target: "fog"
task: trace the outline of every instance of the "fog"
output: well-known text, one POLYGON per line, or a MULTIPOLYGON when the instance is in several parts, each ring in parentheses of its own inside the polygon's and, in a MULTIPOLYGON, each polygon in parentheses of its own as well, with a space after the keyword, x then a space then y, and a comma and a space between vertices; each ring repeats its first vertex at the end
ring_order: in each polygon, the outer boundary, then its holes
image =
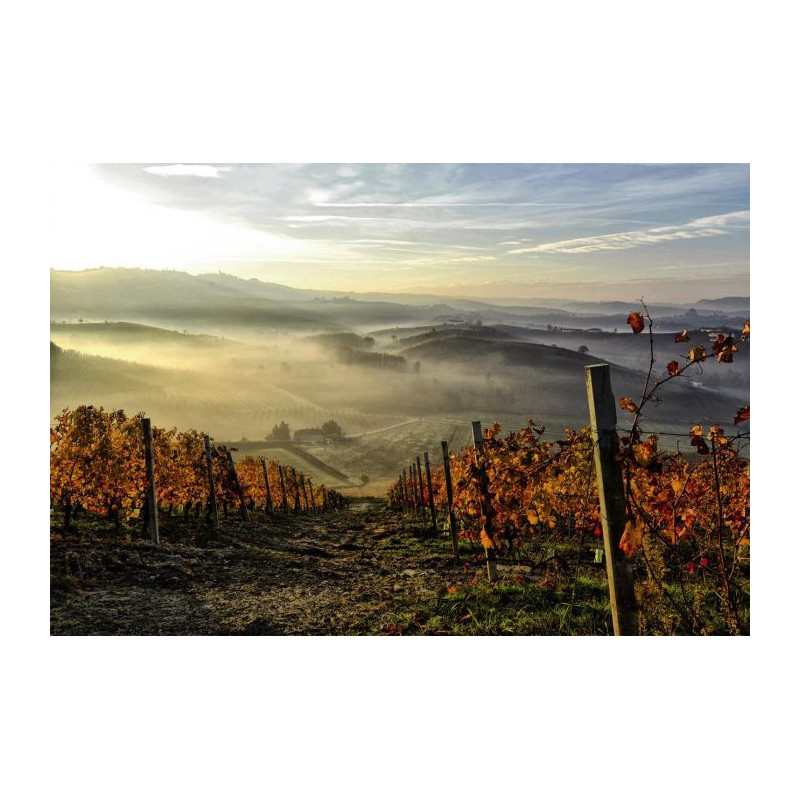
MULTIPOLYGON (((585 366, 610 361, 615 395, 639 396, 650 353, 646 336, 634 336, 617 313, 605 317, 605 331, 574 329, 574 316, 559 317, 561 324, 543 323, 533 315, 510 323, 504 311, 482 311, 334 298, 248 304, 207 284, 197 296, 185 296, 192 284, 172 276, 182 295, 177 299, 162 285, 158 307, 140 302, 154 293, 129 282, 115 294, 104 271, 102 291, 94 295, 90 289, 51 298, 51 417, 66 407, 88 404, 148 414, 156 426, 200 429, 221 442, 279 447, 272 430, 283 422, 281 441, 292 446, 281 455, 308 465, 308 456, 331 468, 325 481, 347 487, 379 491, 421 450, 437 454, 443 438, 456 448, 469 441, 469 421, 500 422, 505 429, 520 427, 531 417, 557 439, 564 426, 580 427, 588 423, 585 366), (322 436, 313 432, 332 420, 342 435, 322 436)), ((732 365, 705 364, 700 374, 666 389, 645 418, 651 429, 687 434, 691 424, 731 420, 739 405, 749 402, 749 353, 744 345, 732 365)), ((679 354, 673 335, 662 328, 656 338, 658 370, 679 354)), ((708 333, 694 333, 708 344, 708 333)))

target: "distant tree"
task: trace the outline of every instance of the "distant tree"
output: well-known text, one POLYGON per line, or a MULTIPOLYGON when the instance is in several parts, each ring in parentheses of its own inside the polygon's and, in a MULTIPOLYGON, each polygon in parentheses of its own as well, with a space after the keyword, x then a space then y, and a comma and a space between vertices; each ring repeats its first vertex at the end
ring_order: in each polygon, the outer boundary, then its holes
POLYGON ((585 345, 581 345, 578 349, 578 353, 583 354, 585 354, 589 352, 589 348, 585 345))
POLYGON ((272 441, 290 441, 291 439, 290 429, 288 425, 285 421, 282 421, 273 427, 271 434, 267 436, 267 440, 272 441))
POLYGON ((335 421, 331 419, 322 424, 321 429, 324 435, 330 437, 339 437, 343 436, 343 431, 340 425, 335 421))

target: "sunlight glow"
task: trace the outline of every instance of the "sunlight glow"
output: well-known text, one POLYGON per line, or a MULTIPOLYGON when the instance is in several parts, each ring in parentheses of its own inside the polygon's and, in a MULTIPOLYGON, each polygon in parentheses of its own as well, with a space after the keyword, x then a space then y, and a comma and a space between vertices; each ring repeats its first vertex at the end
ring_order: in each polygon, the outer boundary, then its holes
POLYGON ((90 168, 84 165, 56 165, 52 172, 51 243, 51 268, 77 270, 102 266, 130 266, 159 269, 201 269, 247 262, 313 256, 317 249, 315 244, 267 233, 232 222, 223 222, 200 212, 165 208, 146 201, 123 189, 112 186, 93 175, 90 168))

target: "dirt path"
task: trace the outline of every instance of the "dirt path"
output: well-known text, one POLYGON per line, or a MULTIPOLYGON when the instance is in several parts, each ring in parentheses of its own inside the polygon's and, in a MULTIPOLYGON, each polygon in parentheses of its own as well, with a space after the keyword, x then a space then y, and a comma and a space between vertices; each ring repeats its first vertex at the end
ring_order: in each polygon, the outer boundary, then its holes
POLYGON ((353 504, 348 510, 317 517, 276 518, 268 522, 245 523, 231 519, 224 521, 217 537, 203 543, 196 526, 167 522, 160 547, 141 541, 127 542, 121 538, 54 537, 51 542, 51 635, 165 634, 170 635, 302 635, 380 633, 390 624, 397 609, 439 591, 463 573, 443 548, 434 548, 403 527, 403 521, 377 500, 353 504))

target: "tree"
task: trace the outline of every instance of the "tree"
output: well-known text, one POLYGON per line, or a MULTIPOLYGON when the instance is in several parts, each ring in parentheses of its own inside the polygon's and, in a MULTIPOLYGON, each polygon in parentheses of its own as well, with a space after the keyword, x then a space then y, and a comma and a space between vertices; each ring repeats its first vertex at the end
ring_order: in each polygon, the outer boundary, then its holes
POLYGON ((585 354, 589 352, 589 348, 585 345, 581 345, 578 349, 578 351, 577 352, 581 354, 585 354))
POLYGON ((267 436, 267 440, 272 441, 290 441, 291 439, 290 429, 288 425, 285 421, 282 421, 273 427, 271 434, 267 436))
POLYGON ((322 424, 321 429, 324 435, 330 437, 339 437, 343 436, 343 431, 340 425, 335 421, 331 419, 322 424))

